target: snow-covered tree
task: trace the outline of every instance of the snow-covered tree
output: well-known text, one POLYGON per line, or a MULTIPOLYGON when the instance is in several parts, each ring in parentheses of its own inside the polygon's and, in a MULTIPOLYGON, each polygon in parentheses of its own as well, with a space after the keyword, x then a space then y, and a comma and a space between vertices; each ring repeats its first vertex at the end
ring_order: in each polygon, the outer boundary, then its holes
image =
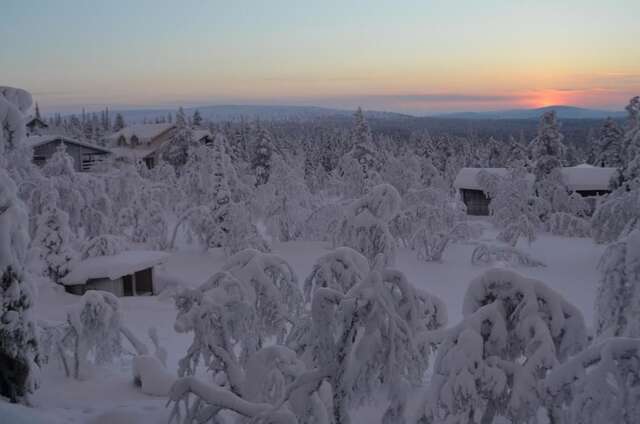
POLYGON ((629 181, 608 195, 598 206, 591 219, 592 231, 592 236, 597 243, 604 243, 614 241, 636 228, 640 228, 640 179, 629 181))
POLYGON ((256 195, 259 208, 263 212, 265 220, 275 237, 281 241, 289 241, 298 239, 303 234, 305 222, 311 211, 311 196, 299 169, 297 169, 291 164, 286 163, 279 155, 274 155, 271 160, 270 177, 268 183, 259 186, 256 195))
MULTIPOLYGON (((350 423, 349 406, 360 404, 382 389, 389 393, 390 404, 383 417, 383 423, 403 423, 407 390, 412 383, 417 384, 426 368, 431 347, 425 334, 446 324, 446 314, 443 303, 435 297, 416 289, 399 270, 379 269, 370 272, 345 292, 341 291, 352 283, 353 272, 343 272, 341 278, 346 280, 331 283, 333 287, 316 286, 312 293, 311 318, 305 325, 306 331, 297 332, 302 340, 297 340, 297 346, 306 346, 314 369, 299 378, 310 387, 317 387, 324 381, 330 385, 332 397, 331 401, 333 422, 339 424, 350 423)), ((336 251, 336 255, 348 260, 354 256, 347 250, 336 251)), ((337 262, 330 258, 328 262, 337 262)))
POLYGON ((553 170, 562 166, 562 161, 565 150, 565 146, 562 142, 564 137, 560 131, 556 116, 555 111, 550 111, 545 113, 541 116, 537 135, 531 142, 529 146, 530 154, 534 163, 534 174, 537 181, 541 181, 553 170))
POLYGON ((93 257, 108 256, 116 255, 127 250, 130 245, 124 237, 107 234, 103 234, 87 241, 83 246, 81 252, 81 259, 85 259, 93 257))
POLYGON ((608 118, 601 128, 599 138, 595 141, 595 145, 593 151, 595 165, 603 167, 614 167, 618 168, 622 167, 624 161, 623 142, 623 132, 617 124, 612 118, 608 118))
POLYGON ((416 251, 419 259, 427 261, 441 261, 445 250, 450 242, 469 238, 471 229, 466 222, 465 206, 459 199, 452 197, 448 191, 435 187, 422 190, 416 190, 409 193, 405 198, 405 209, 391 221, 394 231, 398 231, 397 235, 416 251))
POLYGON ((73 377, 77 379, 82 377, 87 371, 86 367, 90 363, 100 364, 109 362, 121 354, 122 349, 121 340, 121 314, 118 300, 113 294, 103 291, 88 290, 82 297, 78 303, 71 306, 67 312, 67 322, 72 336, 73 350, 73 377))
POLYGON ((382 184, 373 188, 368 194, 352 203, 348 208, 342 221, 336 231, 334 242, 335 247, 344 246, 350 247, 363 254, 368 260, 374 261, 380 253, 386 265, 392 265, 395 259, 396 243, 389 229, 389 223, 399 211, 401 199, 397 190, 389 184, 382 184))
POLYGON ((310 274, 304 282, 305 301, 310 302, 315 291, 321 287, 329 288, 344 293, 348 292, 351 288, 364 279, 369 274, 369 262, 365 257, 353 249, 346 247, 339 247, 319 258, 314 265, 310 274))
MULTIPOLYGON (((0 160, 0 364, 0 395, 7 397, 13 402, 26 401, 27 396, 35 390, 38 385, 40 361, 38 340, 35 322, 32 312, 34 297, 34 290, 29 281, 25 279, 24 268, 29 240, 27 214, 23 203, 18 199, 15 184, 4 169, 0 160)), ((0 94, 0 109, 4 98, 0 94)))
POLYGON ((192 119, 192 123, 194 127, 198 128, 202 126, 203 120, 203 119, 198 109, 196 109, 193 114, 192 119))
POLYGON ((122 129, 126 126, 124 119, 121 113, 117 113, 115 117, 115 119, 113 127, 113 131, 116 132, 120 131, 122 129))
POLYGON ((59 209, 54 204, 46 208, 45 210, 37 219, 35 235, 32 243, 34 247, 39 253, 40 259, 45 263, 44 275, 57 284, 61 284, 63 278, 70 272, 70 268, 77 256, 73 246, 73 235, 70 230, 68 222, 69 218, 67 214, 59 209))
POLYGON ((640 338, 616 338, 607 339, 591 346, 571 358, 565 363, 552 370, 546 378, 544 384, 548 404, 553 408, 558 408, 558 422, 590 424, 610 423, 631 424, 640 422, 640 338))
MULTIPOLYGON (((445 331, 436 359, 425 412, 426 423, 490 423, 500 416, 515 422, 526 422, 535 418, 545 396, 541 383, 549 371, 584 348, 587 340, 585 323, 579 310, 542 282, 524 277, 511 270, 494 268, 472 281, 467 290, 463 305, 464 321, 445 331)), ((557 415, 553 408, 547 413, 551 418, 557 415)))
POLYGON ((505 176, 500 176, 486 172, 481 172, 478 176, 479 182, 485 192, 491 199, 489 207, 491 216, 494 223, 500 230, 497 238, 515 247, 520 237, 524 237, 530 243, 536 239, 537 228, 540 224, 539 217, 543 208, 539 199, 532 194, 532 182, 528 179, 525 167, 519 166, 509 169, 505 176))
POLYGON ((635 230, 623 239, 609 245, 603 254, 598 265, 601 275, 596 298, 596 314, 595 331, 598 336, 615 336, 640 337, 640 230, 635 230))
POLYGON ((176 170, 179 174, 187 161, 189 148, 196 143, 193 136, 193 132, 187 120, 184 110, 183 110, 181 106, 176 114, 175 125, 175 129, 169 141, 162 149, 162 155, 163 159, 175 167, 176 170))
POLYGON ((218 424, 220 412, 232 411, 239 416, 242 423, 246 420, 268 424, 330 424, 327 408, 317 393, 318 388, 295 387, 305 370, 304 365, 291 350, 283 346, 269 346, 258 351, 249 358, 245 369, 238 370, 237 385, 233 390, 217 385, 207 384, 193 377, 185 377, 178 380, 172 387, 169 400, 174 403, 169 422, 187 424, 195 422, 218 424), (191 407, 191 395, 197 398, 191 407), (180 405, 185 405, 184 411, 180 405))
POLYGON ((255 185, 258 186, 267 183, 270 177, 270 173, 272 157, 274 154, 274 150, 272 136, 268 129, 260 126, 257 133, 257 138, 253 147, 250 162, 251 160, 251 169, 253 170, 255 177, 255 185))
POLYGON ((24 90, 16 88, 0 86, 0 156, 7 150, 17 147, 25 135, 26 131, 24 119, 24 115, 30 108, 32 104, 31 94, 24 90))
POLYGON ((336 171, 336 177, 341 187, 340 190, 343 194, 353 197, 359 197, 366 193, 375 186, 382 182, 379 174, 380 160, 377 150, 373 143, 373 139, 371 131, 361 108, 359 108, 354 115, 354 125, 351 132, 350 139, 351 148, 343 157, 338 164, 336 171))

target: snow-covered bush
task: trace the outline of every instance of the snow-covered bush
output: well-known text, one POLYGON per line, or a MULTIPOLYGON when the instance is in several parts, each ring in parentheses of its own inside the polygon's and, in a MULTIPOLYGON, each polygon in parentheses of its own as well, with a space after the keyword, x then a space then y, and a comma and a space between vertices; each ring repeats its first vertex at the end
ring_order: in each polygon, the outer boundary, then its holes
POLYGON ((121 316, 118 298, 109 292, 89 290, 82 297, 78 303, 71 306, 67 312, 67 321, 70 330, 73 347, 73 377, 77 379, 82 377, 85 372, 88 363, 103 364, 111 361, 122 353, 121 336, 121 316))
MULTIPOLYGON (((7 397, 13 402, 25 401, 27 396, 37 388, 40 363, 38 338, 32 311, 34 296, 33 288, 23 272, 28 242, 28 230, 27 213, 23 204, 17 197, 17 191, 14 183, 0 163, 0 364, 0 395, 7 397)), ((0 114, 4 101, 0 94, 0 114)))
POLYGON ((427 422, 440 423, 462 422, 469 423, 490 423, 500 415, 513 422, 525 422, 535 418, 544 396, 541 383, 547 373, 561 362, 582 350, 587 340, 585 323, 579 310, 542 282, 524 277, 510 270, 496 268, 488 271, 470 283, 466 293, 463 306, 464 321, 444 332, 444 339, 438 351, 425 411, 427 422))
POLYGON ((545 264, 540 261, 533 258, 528 254, 512 246, 492 245, 482 243, 478 245, 472 252, 471 263, 474 265, 480 265, 493 264, 498 262, 502 262, 515 265, 531 266, 532 267, 545 266, 545 264))
POLYGON ((558 408, 556 422, 592 424, 609 423, 631 424, 640 422, 640 338, 610 338, 589 347, 551 371, 545 380, 544 385, 546 392, 547 401, 551 408, 558 408))
POLYGON ((523 237, 527 240, 529 244, 536 240, 536 225, 529 218, 529 216, 523 214, 516 220, 510 223, 502 229, 496 236, 497 240, 502 241, 513 247, 517 245, 518 240, 523 237))
POLYGON ((390 232, 388 223, 398 213, 400 205, 400 195, 394 187, 388 184, 383 184, 373 188, 370 193, 350 205, 341 223, 335 233, 334 246, 345 246, 350 247, 363 254, 370 261, 374 261, 381 253, 385 265, 391 265, 395 261, 396 243, 390 232))
POLYGON ((634 230, 625 238, 608 246, 601 258, 598 267, 601 277, 597 290, 596 303, 596 314, 595 331, 598 336, 615 336, 640 337, 640 230, 634 230))
POLYGON ((564 212, 557 212, 550 215, 545 223, 547 231, 554 235, 569 237, 590 237, 591 233, 591 226, 590 222, 583 218, 564 212))

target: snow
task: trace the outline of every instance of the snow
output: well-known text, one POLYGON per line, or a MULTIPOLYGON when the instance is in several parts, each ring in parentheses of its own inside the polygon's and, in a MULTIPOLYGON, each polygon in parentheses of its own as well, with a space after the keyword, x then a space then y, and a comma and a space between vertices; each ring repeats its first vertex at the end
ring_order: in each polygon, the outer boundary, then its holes
MULTIPOLYGON (((561 168, 561 174, 564 182, 570 190, 576 191, 589 190, 609 190, 609 183, 611 179, 617 171, 616 168, 608 168, 596 167, 586 164, 583 164, 572 167, 565 167, 561 168)), ((453 185, 457 189, 464 189, 483 190, 477 178, 480 172, 484 171, 497 176, 504 177, 508 175, 508 168, 462 168, 457 175, 453 185)), ((527 174, 526 178, 533 184, 534 177, 533 174, 527 174)))
MULTIPOLYGON (((169 409, 165 408, 166 398, 145 395, 132 383, 131 359, 121 365, 98 369, 90 380, 80 381, 65 379, 62 371, 48 369, 43 378, 41 389, 34 395, 35 415, 42 414, 50 423, 83 422, 121 422, 117 421, 92 421, 102 417, 133 415, 139 418, 136 423, 149 424, 168 421, 169 409)), ((593 322, 593 312, 598 276, 596 265, 605 247, 593 243, 591 239, 559 237, 543 234, 530 246, 521 241, 517 247, 547 264, 544 268, 516 268, 519 273, 544 282, 579 308, 588 323, 593 322)), ((405 273, 412 284, 441 298, 447 306, 449 322, 454 324, 461 321, 464 295, 469 283, 488 267, 472 265, 470 260, 475 244, 457 243, 451 245, 442 262, 424 262, 417 259, 413 251, 399 248, 395 267, 405 273)), ((157 327, 160 341, 168 353, 167 370, 175 376, 178 359, 182 357, 192 337, 188 334, 179 334, 173 330, 176 314, 173 302, 157 296, 119 299, 122 318, 136 336, 147 341, 148 326, 157 327)), ((226 259, 221 249, 212 249, 208 252, 185 250, 173 253, 155 270, 159 278, 174 281, 181 286, 196 288, 221 269, 226 259)), ((309 276, 317 260, 332 250, 330 244, 322 242, 289 242, 274 244, 274 252, 289 262, 299 278, 300 285, 309 276)), ((41 288, 36 310, 40 318, 56 321, 64 321, 66 306, 78 302, 79 297, 48 288, 41 288)), ((366 406, 355 412, 354 417, 377 419, 379 412, 372 412, 372 406, 366 406)), ((495 232, 485 231, 483 242, 495 242, 495 232)), ((478 224, 489 226, 484 220, 478 220, 478 224)))
POLYGON ((158 251, 128 251, 112 256, 105 256, 89 258, 76 263, 72 265, 71 271, 63 280, 63 284, 68 285, 85 284, 89 279, 106 278, 113 280, 162 263, 169 256, 167 253, 158 251))

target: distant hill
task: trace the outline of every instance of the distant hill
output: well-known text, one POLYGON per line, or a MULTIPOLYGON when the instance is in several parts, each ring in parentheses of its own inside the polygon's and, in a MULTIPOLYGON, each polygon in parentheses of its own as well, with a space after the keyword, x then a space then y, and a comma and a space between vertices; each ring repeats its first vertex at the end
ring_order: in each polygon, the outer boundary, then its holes
MULTIPOLYGON (((351 117, 355 111, 351 110, 336 109, 312 106, 289 106, 267 105, 214 105, 212 106, 204 106, 184 108, 185 112, 190 116, 197 108, 203 118, 216 122, 225 121, 238 121, 242 119, 253 120, 258 119, 268 121, 309 120, 331 117, 351 117)), ((145 109, 117 110, 112 113, 121 113, 127 122, 141 122, 145 119, 152 120, 162 117, 166 117, 168 113, 175 113, 176 109, 164 108, 160 109, 145 109)), ((377 111, 368 111, 364 113, 368 118, 377 119, 385 119, 412 118, 411 116, 398 113, 377 111)))
POLYGON ((455 119, 523 119, 527 120, 538 119, 544 113, 551 110, 555 110, 559 119, 603 119, 607 117, 618 118, 622 118, 627 115, 621 111, 613 111, 590 109, 561 105, 553 105, 540 108, 530 109, 516 109, 499 111, 479 112, 469 112, 449 113, 436 115, 433 117, 455 119))

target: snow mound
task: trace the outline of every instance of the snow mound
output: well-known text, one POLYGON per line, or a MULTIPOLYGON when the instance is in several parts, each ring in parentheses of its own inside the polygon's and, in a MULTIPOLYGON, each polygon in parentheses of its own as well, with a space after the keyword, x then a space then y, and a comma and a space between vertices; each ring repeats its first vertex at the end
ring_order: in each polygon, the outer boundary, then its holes
POLYGON ((165 397, 169 394, 171 387, 175 382, 177 378, 168 372, 162 364, 159 359, 154 356, 146 355, 141 355, 133 358, 132 369, 135 381, 140 384, 142 393, 153 396, 158 396, 165 397))

